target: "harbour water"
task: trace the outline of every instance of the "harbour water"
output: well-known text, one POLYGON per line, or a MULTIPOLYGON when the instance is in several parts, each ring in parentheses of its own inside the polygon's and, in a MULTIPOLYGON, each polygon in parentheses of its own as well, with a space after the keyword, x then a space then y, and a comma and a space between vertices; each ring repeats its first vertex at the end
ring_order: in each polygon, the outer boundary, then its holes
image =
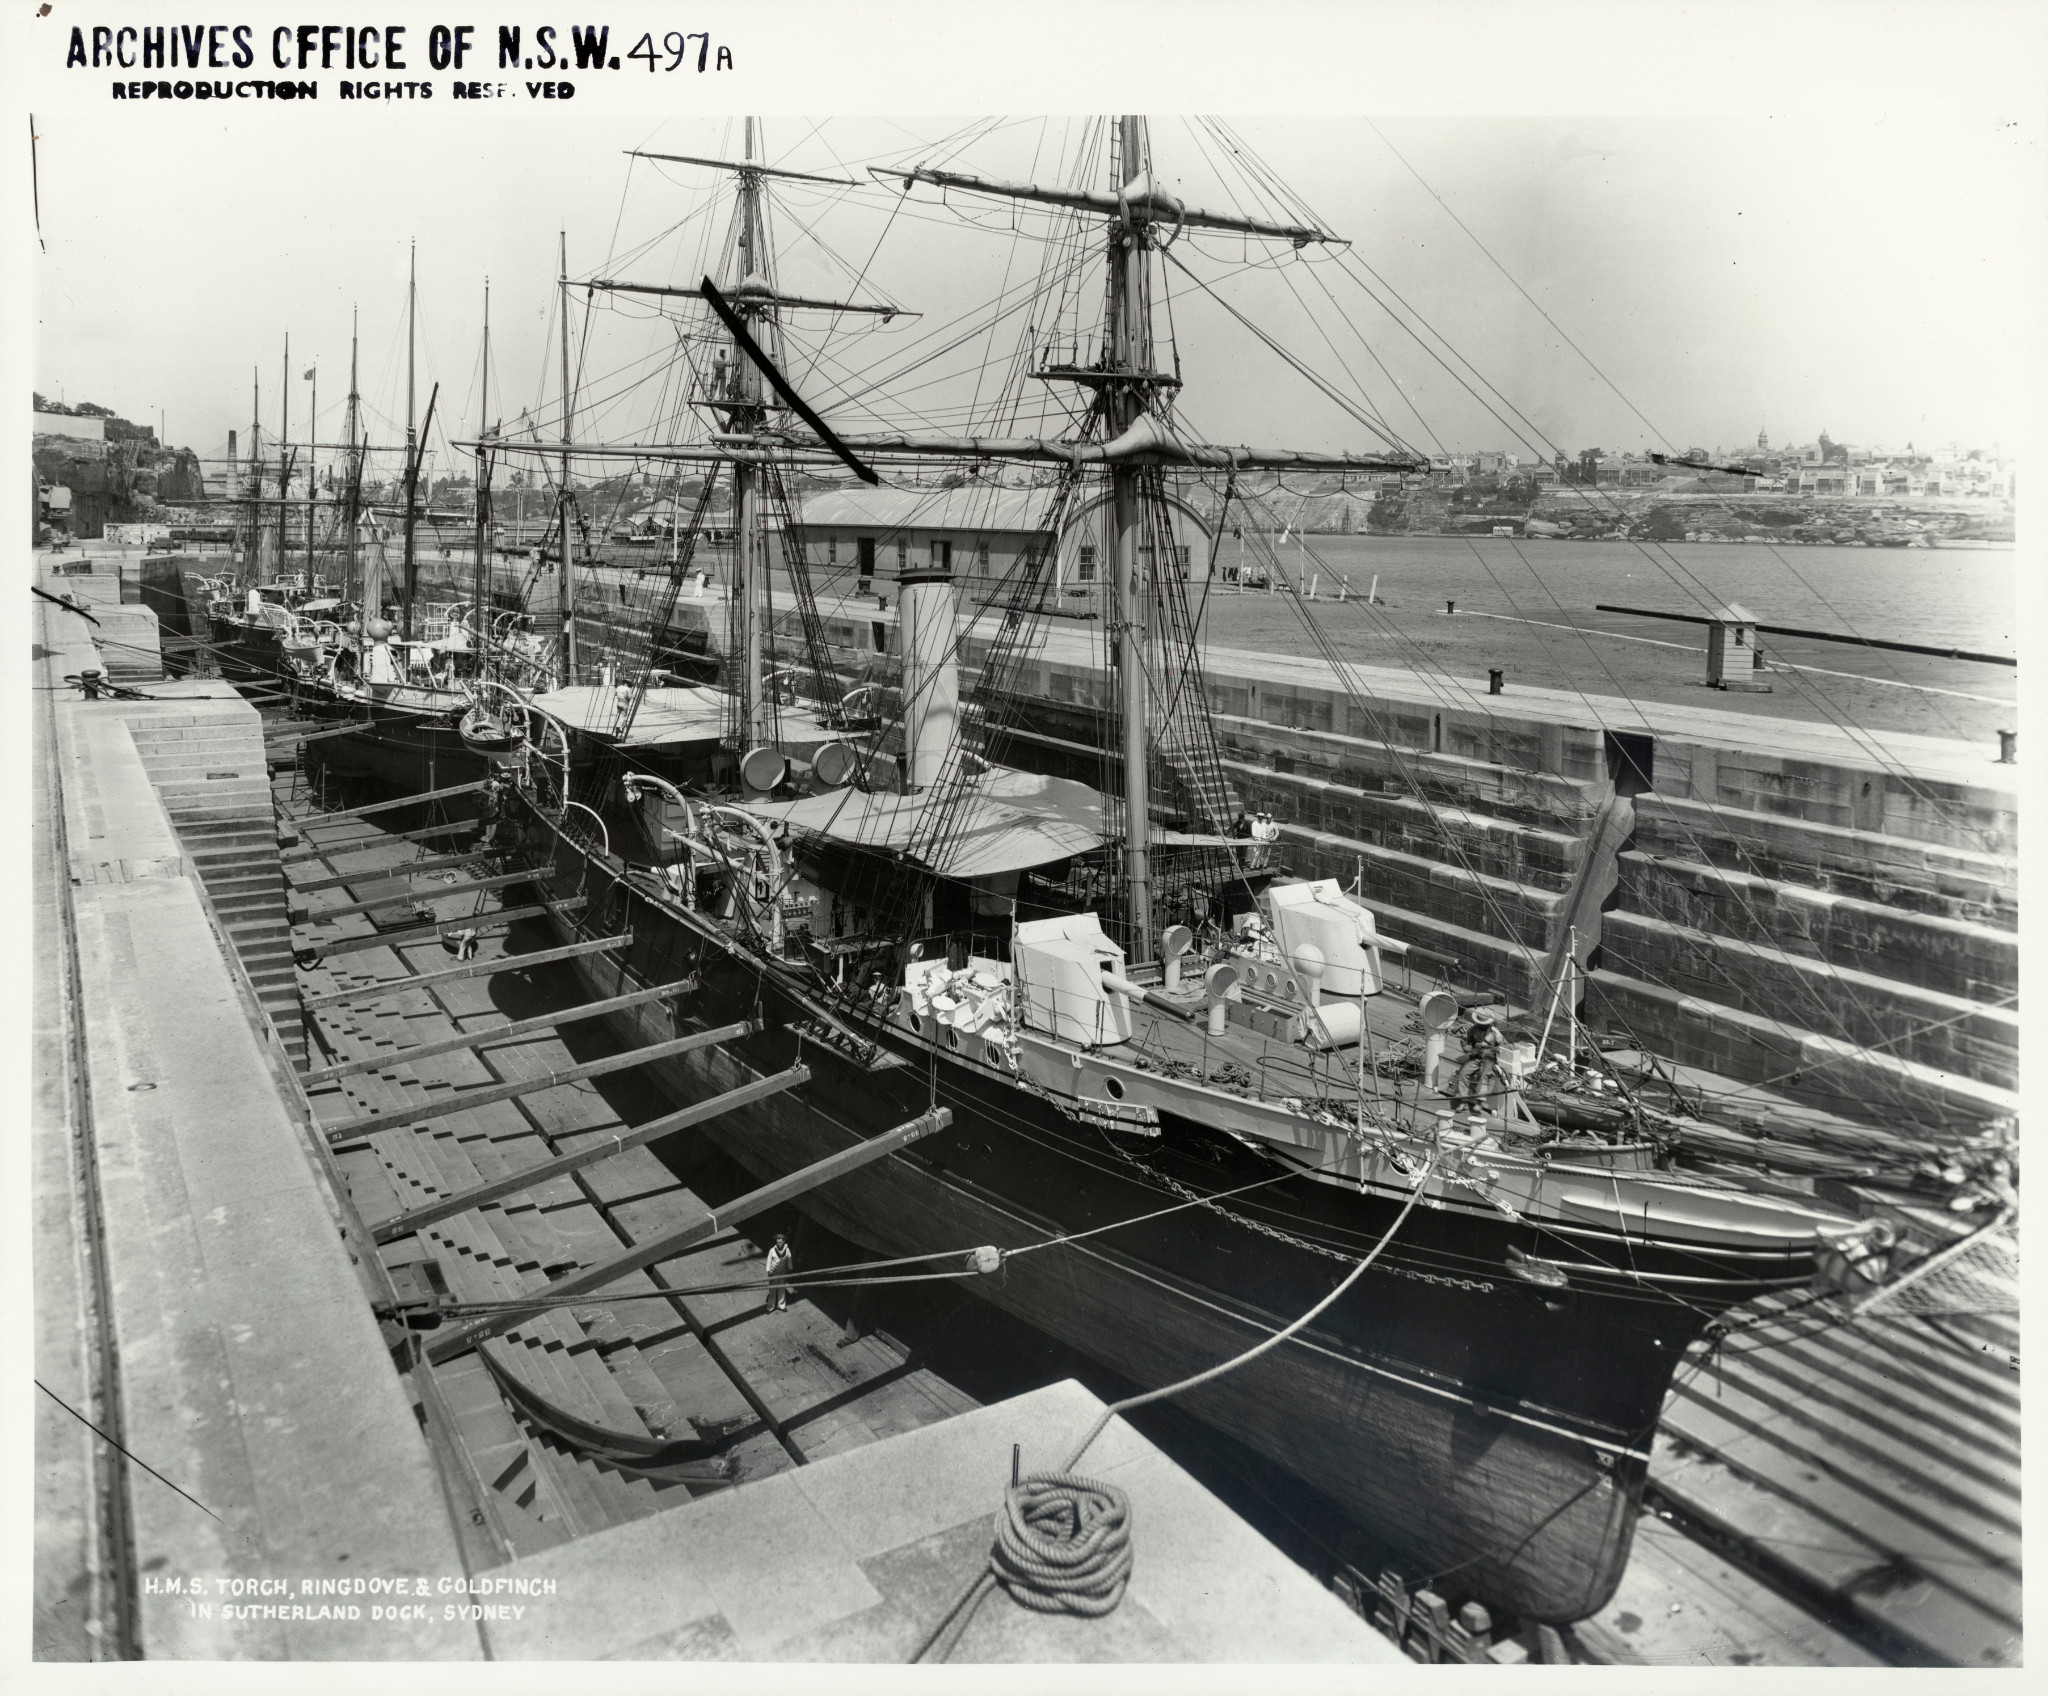
MULTIPOLYGON (((1332 636, 1359 661, 1436 667, 1468 679, 1502 666, 1509 689, 1518 682, 1679 704, 1703 702, 1702 628, 1595 610, 1603 603, 1696 615, 1721 602, 1736 602, 1764 623, 1983 652, 2012 654, 2017 644, 2015 555, 2010 548, 1884 548, 1700 543, 1675 545, 1450 537, 1315 535, 1288 539, 1277 555, 1306 590, 1314 579, 1318 606, 1332 636), (1364 597, 1376 577, 1382 606, 1345 613, 1328 606, 1347 577, 1349 597, 1364 597)), ((1715 697, 1712 704, 1731 710, 1993 742, 1996 728, 2014 729, 2015 669, 1796 638, 1766 637, 1765 655, 1784 664, 1769 695, 1715 697)), ((1300 652, 1302 623, 1285 594, 1232 593, 1218 582, 1209 599, 1206 638, 1220 646, 1300 652)), ((1255 565, 1262 547, 1225 535, 1217 563, 1255 565)))

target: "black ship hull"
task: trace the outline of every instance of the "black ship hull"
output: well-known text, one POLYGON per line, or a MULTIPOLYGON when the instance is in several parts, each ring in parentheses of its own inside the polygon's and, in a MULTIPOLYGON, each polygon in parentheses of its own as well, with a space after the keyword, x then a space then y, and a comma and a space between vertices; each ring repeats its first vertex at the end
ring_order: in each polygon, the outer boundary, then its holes
MULTIPOLYGON (((654 1005, 613 1016, 623 1037, 642 1044, 760 1012, 762 1035, 652 1065, 666 1087, 685 1102, 734 1088, 802 1058, 814 1074, 808 1086, 711 1121, 704 1134, 764 1180, 792 1171, 943 1104, 955 1113, 951 1130, 805 1195, 796 1205, 841 1237, 885 1257, 995 1245, 1009 1251, 1177 1208, 1080 1242, 1014 1255, 974 1292, 1149 1388, 1235 1357, 1320 1301, 1398 1218, 1404 1197, 1294 1176, 1223 1204, 1179 1206, 1274 1174, 1269 1158, 1192 1120, 1163 1115, 1156 1138, 1079 1118, 994 1067, 928 1047, 885 1023, 832 1014, 900 1063, 877 1069, 857 1044, 821 1042, 818 1007, 800 981, 735 950, 714 926, 529 808, 523 812, 526 849, 547 895, 586 898, 576 918, 555 920, 563 939, 631 931, 630 954, 577 962, 598 996, 697 975, 700 988, 677 1009, 654 1005)), ((1565 1622, 1596 1612, 1612 1595, 1628 1560, 1656 1418, 1681 1352, 1718 1309, 1812 1273, 1812 1250, 1717 1252, 1632 1238, 1601 1249, 1483 1207, 1418 1205, 1361 1283, 1291 1342, 1180 1399, 1186 1410, 1270 1458, 1333 1500, 1420 1579, 1438 1576, 1523 1618, 1565 1622), (1514 1274, 1512 1254, 1579 1257, 1567 1287, 1541 1287, 1514 1274)))
POLYGON ((239 688, 273 687, 294 680, 296 673, 284 654, 280 634, 275 628, 214 612, 208 617, 209 639, 220 677, 239 688))
POLYGON ((408 792, 424 793, 483 780, 492 768, 488 756, 462 739, 456 713, 431 713, 339 696, 323 686, 302 693, 301 702, 333 732, 305 745, 308 761, 330 773, 363 777, 408 792), (352 722, 361 728, 343 732, 339 727, 352 722))

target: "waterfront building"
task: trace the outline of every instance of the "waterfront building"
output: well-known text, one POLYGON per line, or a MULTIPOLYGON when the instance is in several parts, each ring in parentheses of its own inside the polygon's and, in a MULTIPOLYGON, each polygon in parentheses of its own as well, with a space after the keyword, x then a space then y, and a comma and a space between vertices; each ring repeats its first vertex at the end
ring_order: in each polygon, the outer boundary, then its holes
MULTIPOLYGON (((812 578, 822 584, 850 583, 855 592, 893 597, 896 583, 905 572, 932 569, 951 571, 959 597, 975 607, 1004 592, 1026 551, 1041 543, 1048 520, 1052 488, 1009 488, 977 484, 950 489, 832 489, 809 496, 800 509, 812 578)), ((1107 502, 1099 497, 1084 503, 1061 539, 1050 592, 1055 611, 1085 616, 1107 593, 1110 577, 1107 502)), ((1171 565, 1192 583, 1205 580, 1212 552, 1211 531, 1195 508, 1176 495, 1166 497, 1173 531, 1171 565)))

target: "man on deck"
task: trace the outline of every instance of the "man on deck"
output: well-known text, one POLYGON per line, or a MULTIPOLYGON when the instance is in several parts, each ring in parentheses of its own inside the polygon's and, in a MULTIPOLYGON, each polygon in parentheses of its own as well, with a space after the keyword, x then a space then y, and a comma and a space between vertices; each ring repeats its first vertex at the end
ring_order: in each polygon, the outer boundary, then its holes
POLYGON ((1505 1087, 1505 1076, 1500 1063, 1502 1035, 1493 1010, 1482 1006, 1471 1013, 1469 1029, 1465 1039, 1465 1058, 1457 1073, 1451 1098, 1453 1102, 1485 1110, 1505 1087))

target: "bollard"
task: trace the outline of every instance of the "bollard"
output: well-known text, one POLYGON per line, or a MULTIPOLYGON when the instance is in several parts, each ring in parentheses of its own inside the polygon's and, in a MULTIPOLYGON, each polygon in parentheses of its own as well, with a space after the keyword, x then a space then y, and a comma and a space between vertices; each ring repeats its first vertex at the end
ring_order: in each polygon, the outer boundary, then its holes
POLYGON ((2016 763, 2017 732, 2001 729, 1997 734, 1999 739, 1999 763, 2011 765, 2016 763))
POLYGON ((1455 599, 1447 599, 1446 604, 1446 615, 1454 615, 1455 611, 1455 599))
POLYGON ((1504 690, 1504 668, 1489 668, 1488 672, 1489 684, 1489 695, 1500 696, 1504 690))

